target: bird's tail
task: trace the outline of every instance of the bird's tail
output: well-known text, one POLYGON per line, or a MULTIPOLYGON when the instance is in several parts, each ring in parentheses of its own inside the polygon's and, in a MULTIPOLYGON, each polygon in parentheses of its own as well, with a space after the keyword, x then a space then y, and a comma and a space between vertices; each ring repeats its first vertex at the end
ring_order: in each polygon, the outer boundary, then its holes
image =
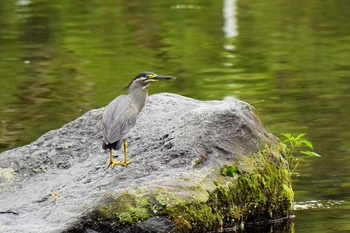
POLYGON ((102 149, 107 150, 107 149, 111 150, 113 150, 111 149, 118 150, 121 148, 122 144, 122 140, 120 140, 118 141, 113 143, 109 143, 107 144, 103 141, 102 145, 102 149))
POLYGON ((109 145, 111 144, 107 145, 104 141, 102 144, 102 149, 106 150, 109 149, 109 145))

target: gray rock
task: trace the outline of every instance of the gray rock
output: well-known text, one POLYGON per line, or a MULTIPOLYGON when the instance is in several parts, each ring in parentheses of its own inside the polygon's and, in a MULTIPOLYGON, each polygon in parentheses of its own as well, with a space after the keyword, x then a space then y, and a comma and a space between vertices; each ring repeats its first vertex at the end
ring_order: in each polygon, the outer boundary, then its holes
MULTIPOLYGON (((0 232, 108 232, 112 230, 116 232, 189 232, 200 232, 224 226, 231 227, 237 223, 237 219, 242 221, 270 219, 289 216, 293 199, 288 167, 281 155, 281 143, 259 121, 252 107, 245 102, 199 101, 177 95, 164 93, 150 96, 147 104, 138 117, 136 125, 130 132, 129 145, 129 157, 136 160, 127 167, 117 166, 113 169, 106 169, 109 157, 108 152, 101 149, 102 137, 101 120, 104 108, 90 111, 59 129, 48 132, 31 144, 4 152, 0 156, 0 232), (248 210, 252 204, 252 199, 241 198, 247 178, 253 179, 259 192, 264 192, 266 199, 255 199, 255 211, 248 210), (223 177, 225 166, 231 166, 238 170, 237 174, 223 177), (270 177, 271 173, 265 176, 266 168, 273 165, 276 177, 270 177), (193 207, 201 215, 191 214, 193 207), (243 219, 238 213, 245 214, 243 219)), ((113 151, 114 155, 118 155, 118 159, 122 160, 122 151, 113 151)), ((249 193, 257 191, 249 187, 249 193)))

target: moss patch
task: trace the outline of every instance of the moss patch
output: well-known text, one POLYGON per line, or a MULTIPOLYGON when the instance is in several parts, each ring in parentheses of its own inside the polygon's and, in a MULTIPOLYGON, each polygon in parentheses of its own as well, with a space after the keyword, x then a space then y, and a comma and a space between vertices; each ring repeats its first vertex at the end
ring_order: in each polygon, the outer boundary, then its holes
POLYGON ((135 196, 127 192, 115 199, 109 201, 112 203, 98 209, 98 213, 97 213, 99 221, 111 221, 113 225, 128 225, 133 224, 149 217, 152 216, 148 209, 149 202, 148 198, 135 198, 135 196))
MULTIPOLYGON (((290 174, 287 166, 282 163, 278 166, 262 154, 254 155, 254 157, 260 157, 260 161, 254 161, 261 164, 260 168, 251 173, 240 174, 229 172, 229 174, 234 174, 233 178, 213 181, 217 187, 214 191, 209 193, 209 199, 204 203, 194 203, 190 205, 172 207, 167 210, 167 215, 173 220, 180 232, 193 232, 214 231, 222 227, 227 227, 240 226, 245 223, 264 222, 271 220, 284 218, 291 215, 294 196, 291 186, 290 174)), ((234 166, 226 165, 220 169, 221 174, 229 168, 233 171, 241 170, 234 166)), ((227 176, 227 173, 222 174, 227 176)))
POLYGON ((105 226, 104 229, 114 229, 129 225, 130 226, 142 221, 152 216, 165 216, 173 221, 176 227, 175 232, 196 232, 215 231, 221 227, 229 227, 240 226, 245 223, 266 221, 288 217, 291 213, 294 196, 291 185, 290 173, 287 165, 279 155, 269 154, 265 150, 254 154, 239 162, 239 164, 228 164, 220 168, 213 172, 213 176, 216 180, 204 180, 203 184, 192 187, 185 187, 183 189, 198 195, 181 196, 169 190, 160 189, 148 194, 135 194, 125 193, 115 199, 111 199, 108 205, 103 206, 94 212, 94 218, 98 220, 100 224, 105 226), (207 192, 208 183, 210 183, 214 188, 207 192))

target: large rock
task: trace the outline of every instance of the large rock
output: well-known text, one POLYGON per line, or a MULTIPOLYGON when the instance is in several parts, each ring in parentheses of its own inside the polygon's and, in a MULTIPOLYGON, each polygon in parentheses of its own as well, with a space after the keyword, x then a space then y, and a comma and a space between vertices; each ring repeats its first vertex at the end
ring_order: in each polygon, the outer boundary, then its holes
MULTIPOLYGON (((221 227, 234 227, 243 223, 276 219, 289 216, 292 207, 293 195, 288 165, 281 155, 283 148, 277 138, 264 127, 257 117, 253 108, 245 102, 199 101, 173 94, 157 94, 150 97, 148 103, 138 117, 136 126, 130 131, 129 146, 129 156, 136 160, 127 167, 116 166, 114 170, 106 168, 109 155, 101 149, 102 137, 101 120, 104 108, 90 111, 59 129, 50 131, 31 144, 4 152, 0 156, 0 231, 5 232, 114 232, 201 232, 219 229, 221 227)), ((122 150, 115 153, 122 160, 122 150)))

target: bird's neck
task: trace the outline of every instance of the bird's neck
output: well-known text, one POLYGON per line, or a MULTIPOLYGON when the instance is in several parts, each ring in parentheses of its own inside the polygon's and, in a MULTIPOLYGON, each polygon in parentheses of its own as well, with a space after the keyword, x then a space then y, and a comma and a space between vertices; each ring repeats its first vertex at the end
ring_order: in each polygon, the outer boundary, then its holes
POLYGON ((145 105, 147 101, 148 95, 148 89, 144 89, 140 92, 134 93, 136 92, 130 93, 129 91, 128 96, 131 100, 134 105, 138 113, 139 112, 140 112, 145 105))

